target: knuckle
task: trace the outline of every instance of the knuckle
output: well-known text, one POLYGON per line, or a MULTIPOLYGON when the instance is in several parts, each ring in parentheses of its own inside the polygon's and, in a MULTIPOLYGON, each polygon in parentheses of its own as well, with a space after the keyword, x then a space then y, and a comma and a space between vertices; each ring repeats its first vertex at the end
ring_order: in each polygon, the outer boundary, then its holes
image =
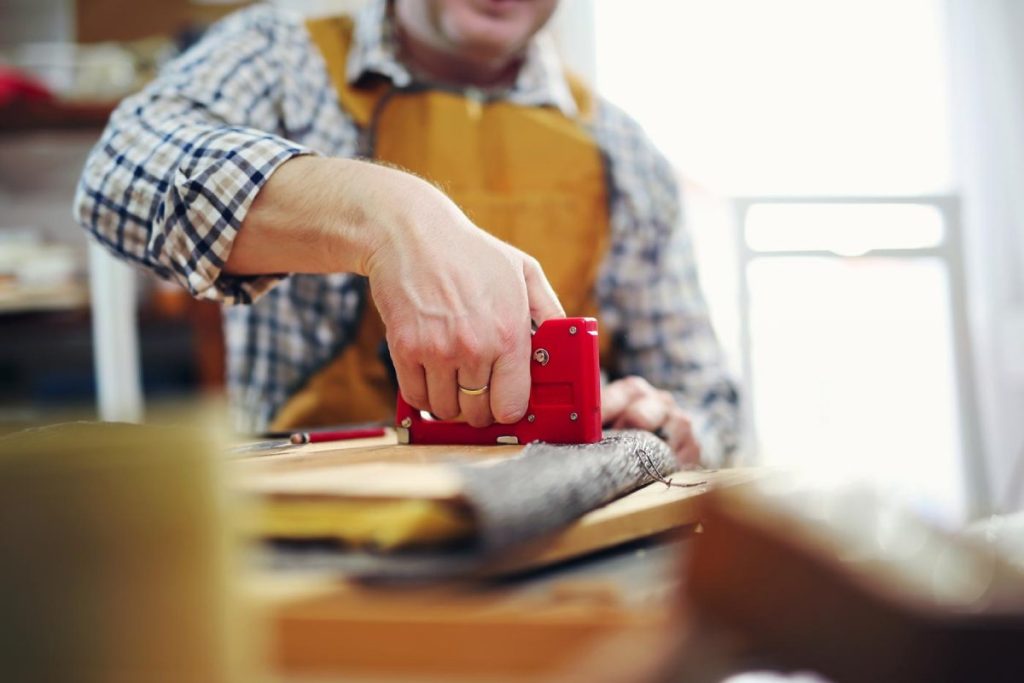
POLYGON ((439 363, 445 365, 451 364, 458 358, 459 350, 455 344, 448 343, 444 340, 434 338, 422 344, 420 351, 420 356, 428 362, 439 363))
POLYGON ((635 375, 631 375, 622 380, 627 389, 629 389, 634 395, 647 392, 651 388, 648 382, 644 378, 635 375))
POLYGON ((398 330, 391 332, 388 336, 388 344, 391 354, 396 357, 406 359, 411 359, 417 357, 419 348, 418 341, 415 336, 403 330, 398 330))
POLYGON ((457 351, 457 355, 461 361, 474 361, 482 359, 485 353, 485 347, 477 334, 472 329, 464 328, 457 333, 455 342, 453 346, 457 351))
POLYGON ((506 350, 514 347, 518 341, 522 331, 508 319, 502 319, 494 328, 497 343, 500 350, 506 350))

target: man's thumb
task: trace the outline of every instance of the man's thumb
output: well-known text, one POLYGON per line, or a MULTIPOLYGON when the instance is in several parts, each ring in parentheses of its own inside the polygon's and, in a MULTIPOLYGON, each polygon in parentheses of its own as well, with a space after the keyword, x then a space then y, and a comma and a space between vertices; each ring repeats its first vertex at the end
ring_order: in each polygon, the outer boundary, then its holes
POLYGON ((535 259, 527 258, 524 263, 524 272, 531 317, 534 322, 538 325, 549 319, 565 317, 565 312, 556 294, 545 276, 541 267, 535 259))

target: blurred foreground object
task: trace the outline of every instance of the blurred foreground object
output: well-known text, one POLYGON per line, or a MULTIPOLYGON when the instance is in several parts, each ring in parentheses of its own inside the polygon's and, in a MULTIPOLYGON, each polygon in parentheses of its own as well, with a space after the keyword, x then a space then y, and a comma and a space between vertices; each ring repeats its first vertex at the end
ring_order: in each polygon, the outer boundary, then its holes
POLYGON ((858 490, 826 492, 779 478, 716 492, 704 499, 700 515, 706 532, 695 537, 687 577, 687 597, 701 623, 739 638, 744 655, 765 659, 775 666, 816 671, 836 681, 982 681, 1021 680, 1024 664, 1024 574, 992 550, 940 532, 868 491, 858 490))
POLYGON ((228 597, 226 540, 209 444, 198 433, 129 425, 77 423, 24 431, 0 439, 0 605, 0 657, 5 681, 229 681, 239 679, 237 630, 228 597))
MULTIPOLYGON (((653 680, 653 671, 666 659, 674 635, 685 628, 670 610, 671 601, 645 586, 631 585, 627 579, 655 577, 660 571, 622 573, 623 557, 612 557, 592 570, 593 579, 582 578, 570 572, 536 575, 529 580, 493 584, 466 582, 436 586, 395 586, 364 584, 314 576, 288 579, 280 573, 253 587, 253 601, 264 608, 273 624, 269 665, 284 681, 371 680, 392 682, 455 681, 630 683, 653 680)), ((661 570, 668 568, 657 557, 651 561, 661 570)))

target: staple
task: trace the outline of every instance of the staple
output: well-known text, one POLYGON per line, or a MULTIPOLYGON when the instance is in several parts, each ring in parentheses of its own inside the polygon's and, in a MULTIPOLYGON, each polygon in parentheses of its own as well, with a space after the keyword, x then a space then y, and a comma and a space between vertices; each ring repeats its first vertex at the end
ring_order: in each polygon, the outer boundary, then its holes
POLYGON ((635 452, 639 463, 642 469, 654 480, 665 484, 667 488, 673 487, 684 488, 688 488, 705 485, 707 482, 703 481, 684 484, 676 483, 670 478, 666 478, 660 474, 651 459, 650 455, 644 447, 638 447, 635 452))

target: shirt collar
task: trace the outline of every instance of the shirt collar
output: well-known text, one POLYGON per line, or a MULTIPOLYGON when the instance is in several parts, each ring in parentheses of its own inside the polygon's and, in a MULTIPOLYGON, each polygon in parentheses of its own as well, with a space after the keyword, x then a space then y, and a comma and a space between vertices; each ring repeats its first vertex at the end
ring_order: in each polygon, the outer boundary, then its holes
MULTIPOLYGON (((388 0, 369 0, 356 15, 352 46, 349 52, 346 70, 346 80, 353 85, 365 75, 372 73, 386 77, 398 87, 408 87, 414 83, 414 76, 398 57, 398 46, 393 22, 388 7, 388 0)), ((526 57, 513 86, 501 98, 524 106, 553 106, 570 118, 577 116, 578 110, 568 85, 554 41, 546 31, 542 31, 528 45, 526 57)))

